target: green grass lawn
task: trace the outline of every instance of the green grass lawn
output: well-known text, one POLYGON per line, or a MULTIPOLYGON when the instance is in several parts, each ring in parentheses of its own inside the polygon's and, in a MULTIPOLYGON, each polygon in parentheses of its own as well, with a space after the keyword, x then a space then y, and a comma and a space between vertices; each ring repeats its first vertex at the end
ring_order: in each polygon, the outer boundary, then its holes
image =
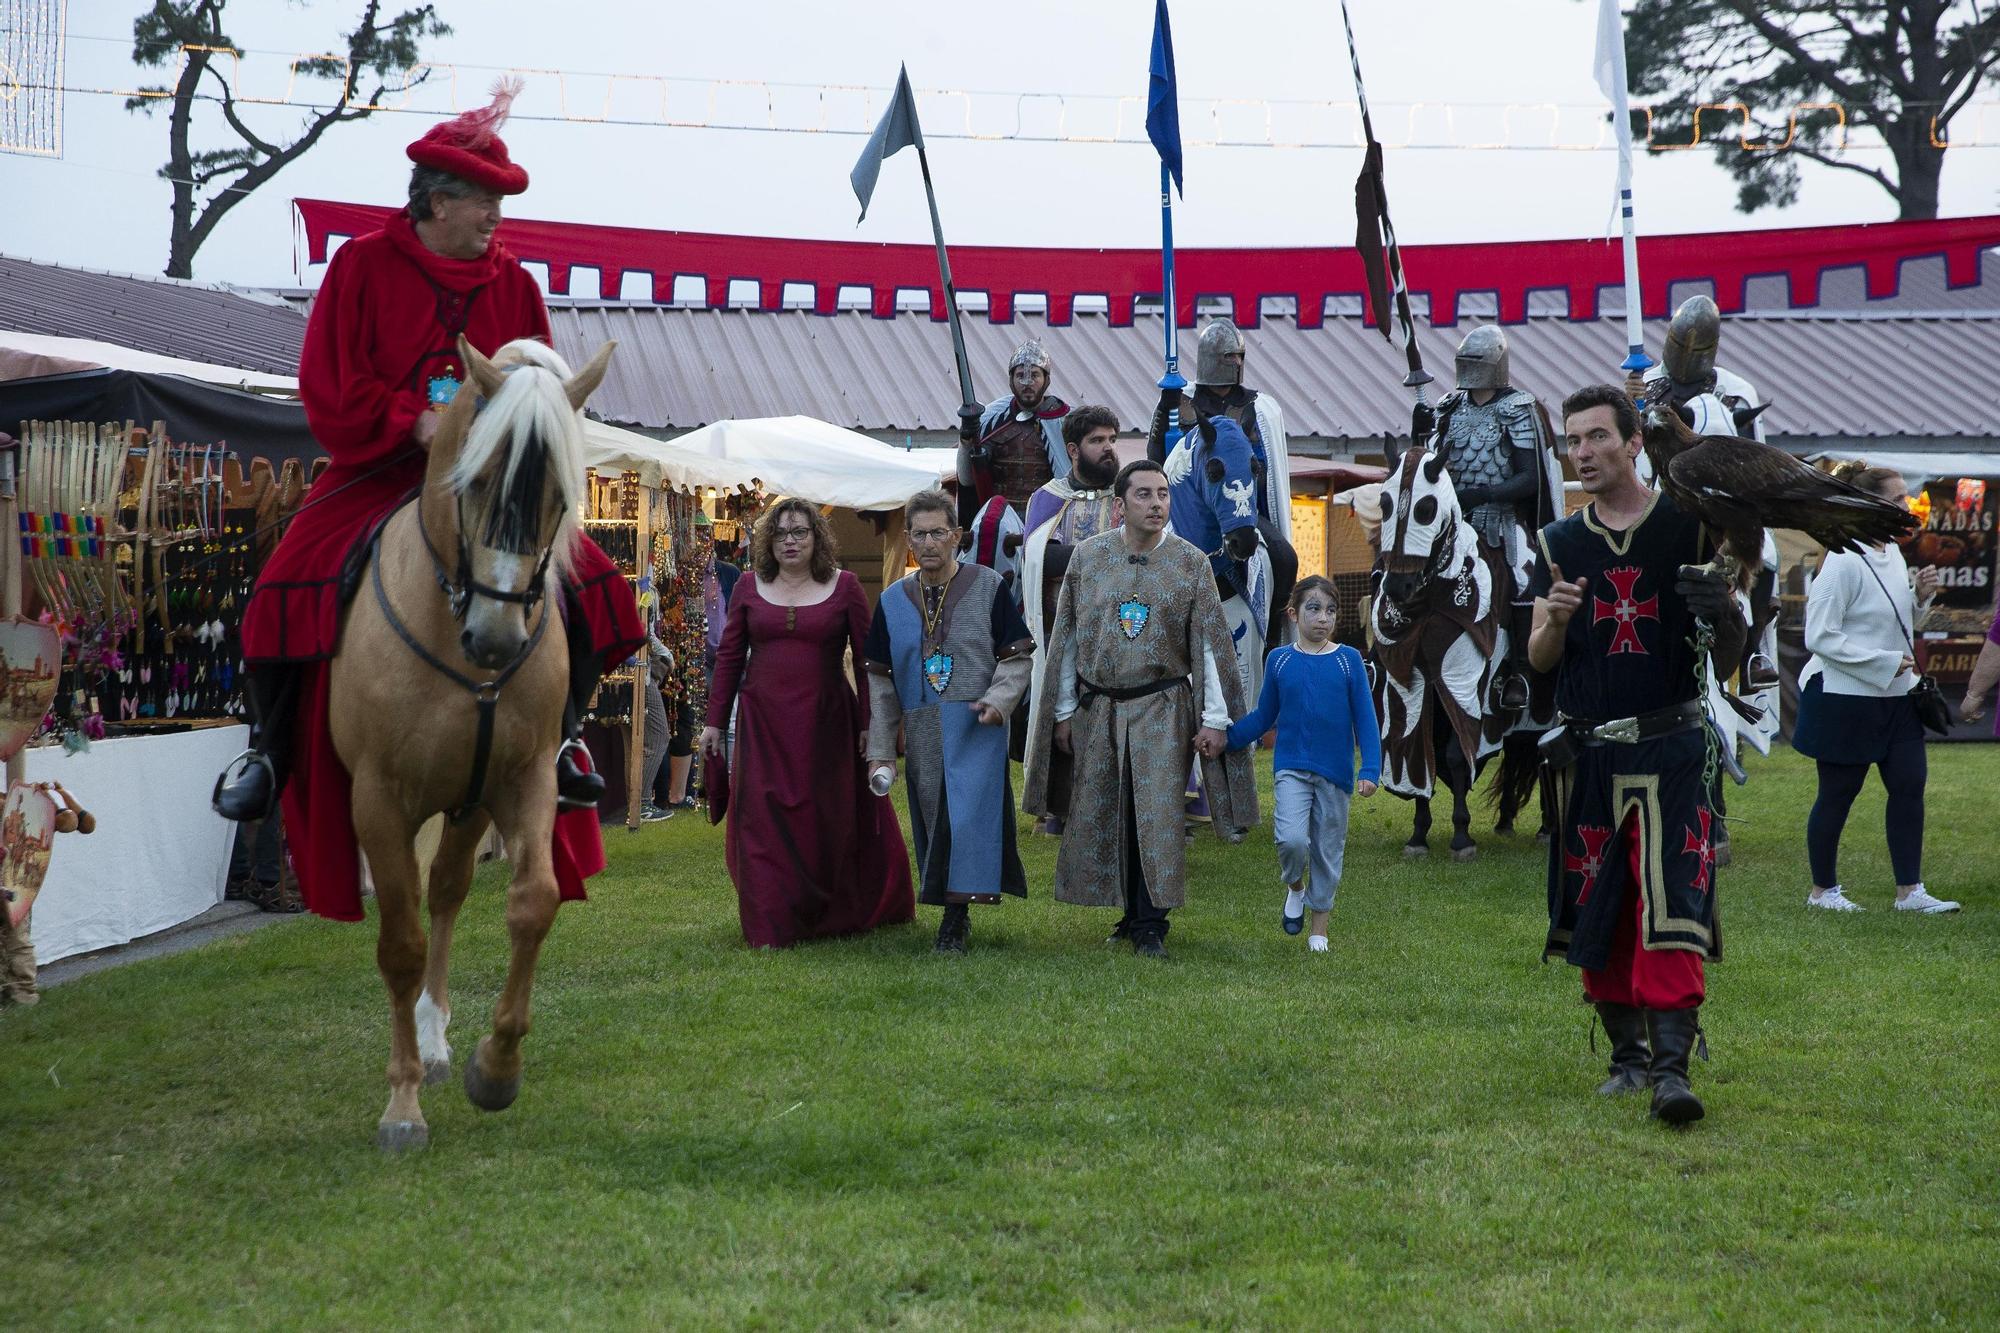
MULTIPOLYGON (((10 1242, 0 1322, 19 1329, 143 1323, 166 1327, 1269 1326, 1815 1326, 2000 1322, 2000 1026, 1991 1013, 2000 972, 2000 755, 1982 746, 1933 748, 1927 881, 1967 910, 1942 920, 1893 914, 1877 786, 1856 806, 1842 878, 1866 915, 1808 915, 1802 833, 1812 770, 1791 755, 1755 763, 1752 787, 1733 794, 1736 863, 1720 875, 1728 957, 1710 970, 1709 1063, 1694 1069, 1710 1118, 1680 1133, 1648 1121, 1643 1099, 1604 1102, 1573 969, 1541 962, 1543 853, 1531 840, 1485 837, 1477 865, 1401 860, 1410 807, 1385 796, 1359 803, 1327 956, 1282 933, 1268 825, 1237 848, 1200 838, 1166 966, 1102 944, 1114 916, 1051 901, 1052 840, 1023 838, 1033 899, 976 912, 970 957, 932 957, 936 910, 873 936, 760 955, 741 946, 718 833, 691 817, 607 836, 612 864, 586 904, 564 908, 544 953, 522 1098, 499 1116, 473 1110, 455 1082, 426 1091, 430 1150, 394 1160, 374 1148, 388 1038, 372 928, 302 920, 77 981, 0 1020, 0 1225, 10 1242)), ((453 1039, 461 1063, 483 1025, 505 964, 497 868, 485 870, 459 931, 453 1039)))

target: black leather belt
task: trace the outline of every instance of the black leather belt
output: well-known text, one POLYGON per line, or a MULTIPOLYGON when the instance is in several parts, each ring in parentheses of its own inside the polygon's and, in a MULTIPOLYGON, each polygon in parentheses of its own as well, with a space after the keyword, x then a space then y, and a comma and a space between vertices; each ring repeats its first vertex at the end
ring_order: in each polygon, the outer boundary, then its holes
POLYGON ((1079 708, 1088 706, 1093 699, 1100 696, 1117 701, 1128 701, 1164 692, 1171 689, 1189 684, 1185 677, 1169 677, 1139 686, 1125 688, 1101 686, 1079 677, 1080 687, 1079 708))
POLYGON ((1584 745, 1633 744, 1660 738, 1699 726, 1705 717, 1701 700, 1691 699, 1681 703, 1633 717, 1600 722, 1583 719, 1567 719, 1567 724, 1578 741, 1584 745))

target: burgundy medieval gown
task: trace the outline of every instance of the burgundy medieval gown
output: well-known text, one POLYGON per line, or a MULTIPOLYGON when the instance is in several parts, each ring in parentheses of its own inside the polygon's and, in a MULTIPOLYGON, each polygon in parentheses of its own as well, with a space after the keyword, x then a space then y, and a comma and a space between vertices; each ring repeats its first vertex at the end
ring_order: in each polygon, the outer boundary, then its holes
POLYGON ((832 595, 816 605, 790 608, 766 602, 754 576, 741 578, 732 597, 711 684, 708 725, 727 730, 732 703, 737 706, 726 838, 727 863, 738 894, 742 932, 752 947, 787 947, 802 939, 854 933, 914 919, 910 858, 891 801, 869 792, 858 744, 867 727, 867 699, 850 685, 842 656, 851 648, 858 662, 872 615, 866 595, 852 572, 840 571, 832 595))

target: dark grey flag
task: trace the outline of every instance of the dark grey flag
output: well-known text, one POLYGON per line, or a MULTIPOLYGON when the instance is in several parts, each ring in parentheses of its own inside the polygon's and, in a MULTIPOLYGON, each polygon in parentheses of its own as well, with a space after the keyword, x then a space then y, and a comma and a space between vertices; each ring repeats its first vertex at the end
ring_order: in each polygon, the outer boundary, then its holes
POLYGON ((882 162, 905 147, 916 146, 921 153, 923 143, 914 96, 907 77, 907 68, 903 67, 889 105, 849 175, 862 210, 857 222, 865 218, 882 162))

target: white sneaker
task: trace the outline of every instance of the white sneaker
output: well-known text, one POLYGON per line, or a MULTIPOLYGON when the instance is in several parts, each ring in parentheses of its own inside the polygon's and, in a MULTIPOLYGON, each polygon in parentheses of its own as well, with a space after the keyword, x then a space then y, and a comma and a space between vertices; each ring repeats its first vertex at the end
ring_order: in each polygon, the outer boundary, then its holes
POLYGON ((1931 895, 1923 885, 1919 884, 1906 896, 1896 901, 1895 906, 1897 910, 1918 912, 1926 914, 1944 914, 1960 911, 1960 904, 1955 901, 1941 900, 1931 895))
POLYGON ((1806 905, 1810 908, 1840 912, 1860 912, 1865 910, 1861 905, 1846 898, 1841 886, 1836 885, 1817 895, 1809 894, 1806 905))

